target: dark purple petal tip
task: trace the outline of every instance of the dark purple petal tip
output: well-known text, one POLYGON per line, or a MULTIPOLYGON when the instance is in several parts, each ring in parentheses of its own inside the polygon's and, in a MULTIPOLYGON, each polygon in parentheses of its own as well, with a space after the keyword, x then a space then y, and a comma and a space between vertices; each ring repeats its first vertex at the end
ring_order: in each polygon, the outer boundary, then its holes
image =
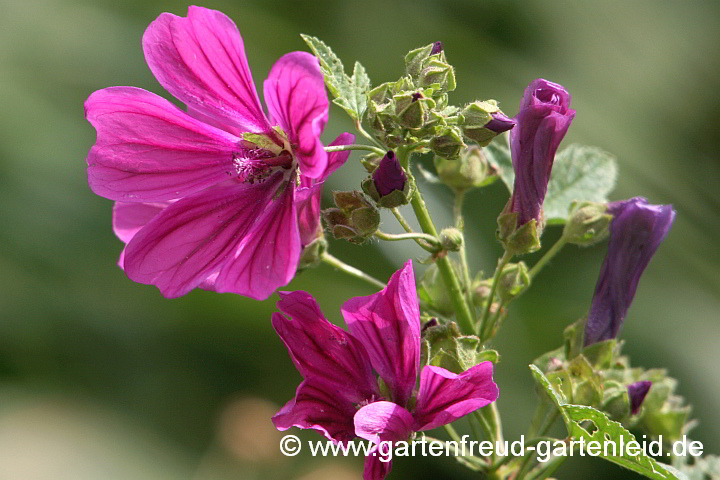
POLYGON ((500 112, 496 112, 491 114, 492 118, 484 127, 492 131, 497 134, 505 132, 511 129, 516 125, 516 121, 508 117, 500 112))
POLYGON ((405 187, 407 179, 406 175, 401 166, 394 152, 388 151, 381 161, 377 168, 372 175, 373 180, 378 193, 381 197, 389 194, 395 190, 402 191, 405 187))
POLYGON ((633 415, 637 414, 652 385, 652 381, 640 381, 629 385, 628 388, 628 392, 630 400, 631 414, 633 415))
POLYGON ((439 54, 440 53, 444 50, 444 46, 442 42, 440 41, 436 41, 433 45, 433 47, 431 51, 431 55, 439 54))

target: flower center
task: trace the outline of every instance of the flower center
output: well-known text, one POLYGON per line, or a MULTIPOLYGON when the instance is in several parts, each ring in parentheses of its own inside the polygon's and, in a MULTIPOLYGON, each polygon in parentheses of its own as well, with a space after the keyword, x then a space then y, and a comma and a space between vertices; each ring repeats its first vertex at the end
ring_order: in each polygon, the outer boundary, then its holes
POLYGON ((277 154, 261 148, 256 148, 252 149, 245 149, 233 154, 233 165, 239 181, 252 184, 264 181, 277 171, 287 172, 287 176, 289 176, 294 165, 294 161, 292 156, 288 151, 284 150, 277 154))

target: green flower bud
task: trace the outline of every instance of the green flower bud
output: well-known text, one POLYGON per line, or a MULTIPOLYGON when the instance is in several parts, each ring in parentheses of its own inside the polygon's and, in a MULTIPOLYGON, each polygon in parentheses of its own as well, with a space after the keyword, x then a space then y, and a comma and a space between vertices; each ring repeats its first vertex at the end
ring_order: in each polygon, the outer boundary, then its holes
POLYGON ((515 298, 525 291, 530 285, 531 281, 526 264, 523 261, 516 264, 510 263, 504 267, 499 280, 496 293, 502 305, 515 298))
POLYGON ((393 98, 395 102, 395 113, 398 123, 402 126, 407 128, 416 129, 420 128, 424 125, 426 118, 428 109, 434 107, 434 102, 430 99, 423 98, 423 93, 417 92, 408 92, 395 95, 393 98), (432 106, 428 106, 428 100, 432 101, 432 106))
POLYGON ((608 237, 610 223, 613 216, 607 213, 607 204, 603 204, 591 202, 573 202, 570 208, 570 216, 564 228, 563 235, 568 242, 574 244, 582 246, 589 246, 598 243, 608 237))
POLYGON ((347 240, 359 244, 363 243, 374 234, 380 223, 380 214, 370 200, 360 191, 333 191, 333 197, 338 208, 330 208, 322 211, 323 217, 330 231, 335 238, 347 240))
POLYGON ((324 236, 322 236, 317 238, 303 249, 298 265, 298 270, 300 271, 304 269, 316 266, 321 262, 322 256, 327 250, 328 244, 324 236))
POLYGON ((418 86, 433 89, 435 95, 443 94, 455 90, 456 86, 456 81, 453 67, 443 61, 433 59, 428 62, 421 72, 418 79, 418 86))
POLYGON ((405 60, 406 74, 412 78, 416 78, 419 77, 420 73, 424 66, 424 65, 432 53, 434 44, 430 44, 413 50, 406 55, 405 60))
POLYGON ((483 153, 482 149, 476 146, 471 146, 462 150, 457 160, 448 160, 442 157, 434 156, 434 163, 438 177, 448 186, 456 190, 466 190, 475 187, 482 187, 490 184, 497 179, 497 173, 493 166, 490 164, 483 153))
POLYGON ((451 251, 458 251, 463 243, 464 239, 463 235, 461 231, 455 228, 444 228, 440 233, 440 240, 442 244, 444 250, 451 251))
POLYGON ((446 127, 436 134, 431 140, 428 147, 437 155, 446 159, 451 160, 457 159, 462 149, 463 148, 467 147, 463 140, 461 130, 457 127, 446 127))
POLYGON ((517 214, 514 212, 502 212, 498 218, 498 229, 496 233, 497 238, 504 246, 506 251, 514 255, 519 255, 533 252, 540 248, 540 234, 537 227, 537 222, 533 219, 518 228, 517 225, 517 214))

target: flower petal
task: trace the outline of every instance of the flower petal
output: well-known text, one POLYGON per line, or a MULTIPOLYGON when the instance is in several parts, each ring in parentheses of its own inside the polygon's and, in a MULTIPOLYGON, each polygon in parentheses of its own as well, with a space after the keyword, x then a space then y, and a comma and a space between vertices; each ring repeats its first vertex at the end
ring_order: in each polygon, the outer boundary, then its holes
POLYGON ((242 184, 217 187, 185 198, 172 204, 155 217, 135 235, 127 246, 124 265, 127 275, 136 282, 156 285, 166 297, 175 297, 183 295, 199 285, 209 276, 218 270, 249 232, 258 214, 270 200, 283 176, 277 174, 263 183, 254 185, 242 184))
POLYGON ((337 442, 346 442, 355 439, 353 419, 356 410, 353 404, 329 393, 323 388, 317 386, 311 381, 306 380, 300 384, 296 391, 296 396, 285 405, 272 419, 275 426, 279 431, 284 431, 293 427, 316 430, 330 440, 337 442))
POLYGON ((305 52, 292 52, 283 56, 274 64, 264 85, 265 99, 273 121, 278 122, 288 136, 292 144, 293 151, 299 162, 302 174, 311 178, 320 178, 328 166, 328 159, 320 136, 328 120, 329 103, 324 86, 324 77, 315 57, 305 52))
POLYGON ((289 182, 285 190, 272 204, 256 222, 238 250, 234 254, 234 258, 226 262, 215 282, 215 291, 220 292, 230 292, 261 300, 268 298, 278 287, 287 285, 295 274, 301 251, 301 244, 297 221, 297 214, 294 198, 294 182, 289 182))
POLYGON ((328 322, 312 296, 305 292, 277 292, 281 299, 277 304, 278 308, 290 318, 278 313, 273 314, 272 323, 273 327, 285 344, 297 369, 306 380, 312 379, 315 385, 322 386, 328 393, 355 403, 371 400, 377 395, 375 378, 367 353, 361 343, 346 331, 328 322))
MULTIPOLYGON (((303 248, 323 234, 320 219, 320 212, 323 193, 323 183, 302 175, 299 182, 303 188, 299 188, 296 193, 296 200, 298 215, 298 224, 300 231, 303 248)), ((328 154, 328 166, 319 180, 324 180, 346 162, 351 152, 347 150, 328 154)), ((348 133, 342 133, 329 146, 348 145, 354 142, 355 136, 348 133)))
POLYGON ((376 446, 370 450, 364 461, 364 465, 363 480, 384 480, 391 470, 392 466, 392 461, 384 462, 380 459, 384 456, 381 452, 378 452, 379 447, 376 446))
POLYGON ((414 430, 419 431, 430 430, 452 422, 496 400, 498 396, 498 389, 492 378, 493 367, 491 362, 483 362, 458 375, 439 367, 429 366, 424 367, 422 371, 415 411, 416 424, 414 430))
MULTIPOLYGON (((165 208, 170 204, 166 202, 150 203, 135 203, 115 202, 113 207, 112 222, 113 231, 117 237, 127 245, 132 239, 136 233, 165 208)), ((125 249, 123 249, 117 263, 120 268, 124 269, 124 265, 125 249)))
POLYGON ((389 442, 406 441, 412 432, 414 420, 412 414, 402 407, 394 403, 386 401, 378 401, 365 406, 358 410, 354 417, 355 433, 358 436, 376 444, 383 442, 389 442))
POLYGON ((170 204, 160 202, 156 203, 135 203, 115 202, 112 215, 112 224, 113 230, 117 237, 127 245, 136 233, 158 214, 170 204))
POLYGON ((219 183, 234 174, 233 156, 239 145, 239 138, 194 119, 161 97, 141 89, 129 87, 113 87, 94 92, 85 103, 85 116, 97 130, 97 141, 88 154, 88 179, 91 189, 97 194, 107 198, 129 202, 148 202, 168 200, 183 197, 219 183))
POLYGON ((242 131, 257 132, 270 132, 270 126, 265 116, 257 94, 244 50, 243 40, 233 21, 221 12, 190 5, 187 17, 180 17, 167 13, 161 14, 147 29, 143 37, 143 46, 147 63, 158 81, 174 96, 195 109, 211 117, 222 118, 224 122, 237 127, 242 131))
POLYGON ((379 292, 369 296, 352 298, 343 305, 342 312, 351 333, 362 342, 369 354, 373 366, 393 392, 393 400, 401 406, 406 405, 415 386, 420 357, 420 330, 419 307, 417 302, 415 281, 412 266, 412 260, 408 260, 402 269, 393 274, 386 288, 379 292))

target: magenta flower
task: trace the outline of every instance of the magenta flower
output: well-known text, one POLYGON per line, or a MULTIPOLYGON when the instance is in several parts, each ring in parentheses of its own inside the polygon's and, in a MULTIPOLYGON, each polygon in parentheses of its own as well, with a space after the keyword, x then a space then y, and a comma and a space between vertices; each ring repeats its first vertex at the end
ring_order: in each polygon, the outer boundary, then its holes
MULTIPOLYGON (((371 296, 351 298, 341 309, 350 332, 329 323, 312 297, 304 292, 280 293, 279 309, 285 314, 275 313, 271 323, 285 344, 294 363, 304 380, 297 389, 295 398, 286 404, 272 419, 276 427, 283 431, 293 427, 316 430, 333 442, 347 442, 358 436, 374 443, 408 440, 412 432, 433 429, 452 422, 496 400, 499 391, 492 379, 492 362, 484 362, 458 375, 439 367, 425 366, 420 370, 421 327, 412 263, 409 259, 403 269, 393 275, 385 289, 371 296), (373 370, 381 377, 390 395, 383 397, 373 370), (421 380, 416 390, 418 371, 421 380)), ((372 454, 366 457, 364 479, 384 479, 391 467, 390 462, 381 462, 380 457, 372 454)))
POLYGON ((675 212, 670 205, 650 205, 645 198, 637 197, 625 201, 615 202, 608 204, 608 213, 613 215, 610 227, 610 234, 607 253, 596 286, 585 329, 585 346, 616 337, 622 326, 633 299, 640 278, 658 247, 668 235, 675 217, 675 212))
MULTIPOLYGON (((187 18, 163 13, 145 30, 143 45, 148 66, 164 88, 188 106, 187 114, 156 94, 132 87, 114 87, 94 92, 85 103, 86 117, 97 130, 97 140, 87 157, 89 186, 97 194, 116 201, 113 229, 127 245, 119 262, 129 278, 137 282, 156 285, 166 297, 178 297, 199 286, 263 299, 293 278, 303 248, 319 234, 319 203, 323 180, 348 158, 347 152, 328 157, 320 137, 328 118, 328 100, 317 59, 305 52, 292 52, 277 60, 263 86, 270 118, 265 115, 253 83, 241 36, 233 22, 221 12, 190 6, 187 18)), ((355 137, 345 133, 335 143, 351 143, 355 137)))
POLYGON ((568 130, 576 112, 570 108, 571 96, 562 86, 542 79, 536 79, 525 90, 524 97, 515 120, 517 124, 510 134, 512 160, 515 177, 513 193, 508 207, 509 211, 517 213, 517 226, 520 227, 535 218, 539 227, 542 223, 542 208, 557 148, 568 130))

